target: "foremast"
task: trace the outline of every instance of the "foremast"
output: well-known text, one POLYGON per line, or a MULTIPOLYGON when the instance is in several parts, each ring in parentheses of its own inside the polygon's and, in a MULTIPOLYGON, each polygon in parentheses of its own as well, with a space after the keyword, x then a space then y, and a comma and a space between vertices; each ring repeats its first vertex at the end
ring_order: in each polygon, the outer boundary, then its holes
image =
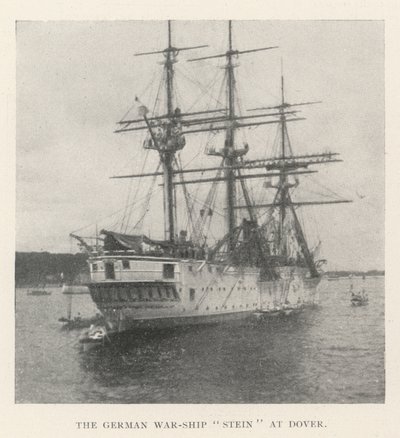
MULTIPOLYGON (((206 47, 208 46, 204 45, 191 47, 177 48, 172 45, 172 36, 171 21, 168 19, 168 45, 166 49, 159 51, 139 53, 134 56, 150 55, 163 53, 165 59, 163 63, 165 76, 166 112, 163 116, 147 118, 148 108, 142 104, 139 108, 139 113, 145 122, 145 126, 138 126, 141 120, 127 120, 119 122, 123 127, 115 131, 117 132, 136 131, 134 130, 148 129, 150 137, 145 143, 144 147, 148 149, 154 149, 158 151, 162 167, 163 185, 164 229, 164 239, 172 244, 176 243, 176 210, 174 178, 174 167, 176 152, 182 149, 185 145, 185 138, 182 133, 181 112, 179 108, 175 107, 174 94, 174 65, 177 61, 177 57, 180 51, 206 47)), ((138 98, 135 99, 140 102, 138 98)))
MULTIPOLYGON (((175 239, 175 192, 173 182, 173 165, 176 149, 175 145, 171 140, 171 124, 166 125, 166 147, 159 150, 163 170, 164 182, 164 230, 165 240, 169 241, 173 243, 175 239)), ((177 54, 177 50, 172 47, 171 21, 168 21, 168 47, 164 54, 165 58, 164 66, 166 74, 166 90, 167 112, 167 116, 171 121, 174 115, 173 88, 173 82, 174 70, 173 66, 176 61, 177 54)))

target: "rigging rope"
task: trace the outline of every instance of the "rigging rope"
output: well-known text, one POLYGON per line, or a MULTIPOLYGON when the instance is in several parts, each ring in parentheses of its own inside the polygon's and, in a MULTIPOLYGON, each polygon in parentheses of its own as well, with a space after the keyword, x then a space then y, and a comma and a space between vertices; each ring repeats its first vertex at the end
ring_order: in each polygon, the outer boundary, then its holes
MULTIPOLYGON (((195 229, 199 239, 205 239, 206 235, 205 237, 203 233, 204 229, 208 217, 211 220, 213 210, 216 198, 217 186, 217 181, 213 181, 213 182, 209 191, 204 205, 207 206, 207 211, 204 209, 200 209, 198 217, 195 224, 195 229)), ((216 174, 216 178, 219 178, 223 170, 223 166, 224 160, 222 160, 221 165, 216 174)))
MULTIPOLYGON (((219 72, 217 71, 216 73, 209 83, 205 85, 201 84, 200 91, 202 92, 194 101, 191 105, 186 108, 186 112, 190 112, 201 99, 205 96, 211 97, 209 98, 211 102, 211 98, 215 99, 213 96, 212 92, 215 85, 217 81, 219 72)), ((197 86, 198 84, 196 81, 192 80, 185 75, 179 70, 176 70, 176 71, 180 77, 181 76, 185 79, 196 83, 197 86)), ((210 101, 209 103, 207 107, 206 105, 206 109, 210 108, 210 101)), ((217 98, 216 102, 219 103, 217 98)))
MULTIPOLYGON (((151 79, 142 92, 141 91, 138 95, 142 96, 146 94, 150 87, 154 82, 155 76, 159 73, 156 71, 155 70, 151 78, 151 79)), ((124 121, 125 117, 133 110, 133 108, 137 107, 137 102, 135 101, 132 106, 128 109, 124 115, 122 116, 121 121, 124 121)))
MULTIPOLYGON (((126 233, 129 225, 133 210, 134 203, 130 204, 130 208, 127 207, 130 201, 131 191, 133 181, 130 186, 126 203, 127 206, 122 219, 121 224, 120 231, 126 233)), ((159 103, 159 97, 166 78, 165 70, 164 70, 160 81, 155 100, 152 113, 154 114, 159 103)), ((135 201, 140 189, 141 185, 142 179, 139 179, 133 199, 135 201)), ((145 156, 143 164, 141 169, 141 173, 143 173, 149 154, 149 150, 146 150, 145 156)))
MULTIPOLYGON (((189 195, 192 201, 202 206, 202 207, 206 207, 209 208, 210 206, 206 204, 206 201, 202 201, 196 198, 192 195, 189 192, 189 195)), ((225 214, 218 209, 214 206, 213 213, 216 213, 220 216, 224 218, 225 218, 225 214)))
POLYGON ((157 174, 161 165, 160 161, 155 171, 155 174, 152 179, 150 185, 148 192, 146 196, 145 202, 142 209, 142 215, 133 227, 131 227, 131 230, 137 229, 138 227, 143 225, 143 221, 148 211, 155 183, 157 178, 157 174))
MULTIPOLYGON (((80 228, 70 232, 71 234, 75 234, 79 232, 95 225, 102 221, 103 221, 116 215, 122 212, 125 208, 126 207, 123 207, 113 212, 106 216, 104 216, 99 219, 95 222, 93 222, 80 228)), ((136 201, 132 202, 131 206, 132 205, 136 204, 135 203, 140 205, 141 201, 144 201, 147 197, 147 195, 146 195, 141 198, 140 198, 136 201)), ((161 191, 161 187, 157 187, 152 191, 152 195, 153 193, 161 191)))
MULTIPOLYGON (((191 235, 195 235, 196 231, 193 220, 192 216, 193 210, 193 204, 190 203, 190 200, 186 185, 185 183, 184 185, 184 177, 183 173, 180 173, 179 176, 182 183, 182 188, 184 195, 186 206, 188 213, 188 220, 187 224, 185 228, 187 228, 190 224, 192 229, 190 232, 191 235)), ((175 157, 175 162, 179 171, 182 169, 182 165, 180 155, 179 153, 177 160, 175 157)))
MULTIPOLYGON (((132 214, 134 203, 130 205, 130 208, 128 207, 130 195, 131 192, 129 190, 128 197, 126 203, 126 210, 122 219, 121 224, 120 231, 122 232, 124 225, 125 218, 127 218, 126 220, 124 232, 126 232, 132 214)), ((136 199, 137 195, 138 195, 141 184, 141 179, 139 179, 139 182, 136 188, 135 194, 133 198, 134 202, 136 199)), ((148 149, 146 152, 144 161, 141 169, 141 173, 143 173, 147 160, 149 153, 148 149)))
MULTIPOLYGON (((223 106, 224 104, 222 103, 211 94, 210 90, 205 87, 203 83, 202 85, 200 82, 185 75, 182 70, 182 66, 181 65, 180 73, 185 79, 189 81, 193 84, 199 87, 202 92, 207 95, 219 105, 223 106)), ((217 70, 216 76, 218 75, 218 71, 217 70)), ((186 68, 183 69, 187 70, 186 68)))

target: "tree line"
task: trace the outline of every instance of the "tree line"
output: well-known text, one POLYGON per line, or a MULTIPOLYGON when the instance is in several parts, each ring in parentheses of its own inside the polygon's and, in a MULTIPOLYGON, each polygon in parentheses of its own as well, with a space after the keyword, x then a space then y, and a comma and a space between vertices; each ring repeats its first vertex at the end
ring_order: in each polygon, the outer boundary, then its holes
POLYGON ((87 260, 88 258, 86 254, 82 253, 73 254, 41 252, 16 252, 15 263, 15 281, 17 287, 51 284, 60 284, 63 282, 70 283, 88 279, 89 275, 89 270, 87 260))

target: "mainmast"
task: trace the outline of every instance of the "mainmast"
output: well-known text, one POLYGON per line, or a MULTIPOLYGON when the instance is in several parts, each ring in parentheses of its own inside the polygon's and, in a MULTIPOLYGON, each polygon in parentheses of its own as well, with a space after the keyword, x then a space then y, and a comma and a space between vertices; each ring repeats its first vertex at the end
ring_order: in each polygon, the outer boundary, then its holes
MULTIPOLYGON (((256 126, 267 123, 277 123, 274 121, 269 122, 265 121, 239 123, 247 119, 254 119, 254 116, 237 116, 235 110, 235 84, 234 65, 233 58, 239 56, 239 54, 257 52, 277 48, 276 46, 259 48, 239 51, 233 48, 232 39, 232 20, 228 21, 228 49, 225 53, 211 56, 193 59, 188 61, 196 61, 214 58, 226 57, 227 109, 225 117, 221 118, 224 123, 225 141, 222 151, 214 152, 210 152, 211 155, 220 155, 223 159, 224 180, 226 181, 227 232, 227 243, 229 252, 233 251, 236 245, 235 231, 236 229, 236 214, 235 210, 236 202, 236 186, 238 158, 246 154, 248 150, 248 145, 244 145, 244 148, 240 149, 235 148, 235 130, 242 127, 249 126, 256 126)), ((246 187, 243 180, 242 187, 251 219, 253 219, 250 202, 246 187)), ((215 130, 219 130, 223 127, 218 125, 210 126, 205 129, 200 129, 192 132, 197 132, 215 130)), ((262 117, 269 116, 269 114, 263 114, 262 117)), ((217 123, 219 121, 214 118, 217 123)))
POLYGON ((234 94, 235 88, 234 65, 232 61, 233 54, 232 45, 232 21, 229 19, 229 49, 226 53, 227 63, 226 67, 227 71, 228 115, 229 121, 227 125, 224 152, 224 157, 227 195, 227 214, 228 232, 230 237, 228 241, 228 250, 232 251, 235 245, 234 236, 234 230, 236 227, 236 215, 234 207, 236 203, 235 171, 231 167, 236 164, 236 158, 234 154, 235 126, 235 106, 234 102, 235 96, 234 94))

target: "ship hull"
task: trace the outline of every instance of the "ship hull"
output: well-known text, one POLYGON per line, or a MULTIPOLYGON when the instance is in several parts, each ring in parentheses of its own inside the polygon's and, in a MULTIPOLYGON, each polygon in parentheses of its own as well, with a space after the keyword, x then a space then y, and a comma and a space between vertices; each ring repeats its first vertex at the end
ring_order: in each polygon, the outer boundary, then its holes
POLYGON ((98 281, 92 281, 88 286, 93 300, 104 316, 108 333, 118 333, 147 329, 158 329, 219 323, 247 318, 259 309, 265 314, 289 314, 290 309, 299 309, 318 302, 317 286, 320 279, 306 279, 307 269, 295 267, 281 267, 276 269, 278 280, 260 282, 260 271, 256 268, 227 268, 201 261, 179 260, 145 260, 131 260, 132 270, 129 276, 121 272, 116 274, 115 278, 99 281, 99 276, 95 277, 98 281), (165 279, 165 263, 170 266, 174 264, 173 274, 169 273, 165 279))
POLYGON ((118 333, 125 332, 131 332, 148 330, 171 329, 181 327, 186 327, 200 325, 210 325, 222 323, 230 321, 241 320, 251 317, 253 312, 248 311, 238 312, 232 312, 223 314, 201 315, 189 315, 185 316, 145 318, 138 318, 137 315, 131 315, 125 311, 125 322, 117 330, 118 333))

